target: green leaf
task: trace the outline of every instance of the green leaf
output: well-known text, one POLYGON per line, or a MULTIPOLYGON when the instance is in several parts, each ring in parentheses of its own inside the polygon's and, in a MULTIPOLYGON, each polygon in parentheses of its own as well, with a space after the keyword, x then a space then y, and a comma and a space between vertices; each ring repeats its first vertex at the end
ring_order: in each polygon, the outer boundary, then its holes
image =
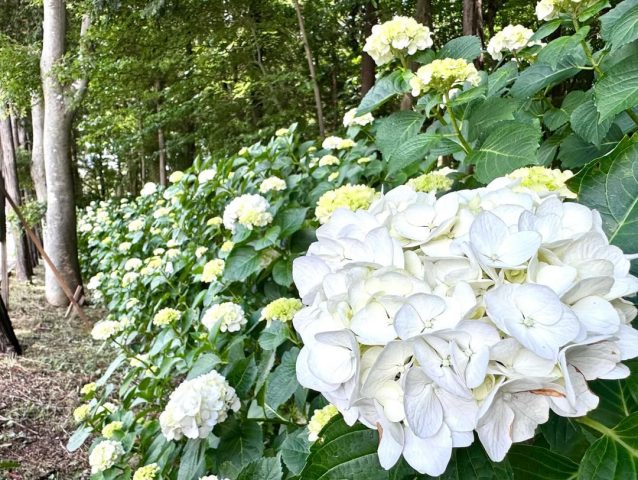
POLYGON ((612 45, 612 52, 621 47, 638 39, 638 0, 626 0, 605 14, 600 17, 601 29, 601 35, 604 40, 612 45))
POLYGON ((610 427, 612 427, 621 421, 629 415, 638 411, 638 405, 632 393, 632 385, 629 379, 623 380, 600 380, 589 383, 590 388, 599 398, 599 404, 597 408, 589 413, 588 416, 610 427))
POLYGON ((220 435, 220 442, 216 454, 219 464, 228 461, 239 467, 242 467, 262 456, 264 450, 263 435, 261 427, 257 422, 248 420, 240 422, 234 417, 227 420, 219 425, 220 435))
POLYGON ((549 421, 539 426, 544 438, 547 442, 551 451, 567 457, 578 462, 582 457, 590 443, 580 426, 571 419, 557 415, 551 414, 549 421))
POLYGON ((524 166, 538 163, 537 156, 541 134, 540 128, 533 125, 513 121, 499 123, 488 136, 479 149, 474 151, 467 160, 476 165, 475 178, 482 183, 487 183, 493 179, 504 175, 524 166))
POLYGON ((73 452, 80 448, 89 437, 92 433, 92 429, 88 427, 79 427, 71 436, 68 441, 66 447, 69 452, 73 452))
POLYGON ((299 352, 298 348, 294 347, 284 353, 281 364, 276 368, 270 376, 267 383, 265 401, 275 412, 279 406, 287 401, 294 393, 299 386, 296 377, 296 362, 299 352))
MULTIPOLYGON (((605 140, 599 148, 583 140, 575 134, 570 134, 561 143, 558 157, 563 168, 575 168, 580 167, 605 154, 614 148, 619 141, 614 138, 605 140)), ((610 135, 615 130, 613 127, 610 131, 610 135)))
POLYGON ((609 118, 605 120, 601 121, 599 113, 592 99, 583 103, 572 112, 570 119, 572 130, 584 140, 590 142, 599 147, 609 131, 613 122, 613 118, 609 118))
POLYGON ((290 258, 280 258, 274 263, 272 271, 272 276, 275 283, 284 287, 289 287, 293 284, 292 271, 292 262, 290 258))
POLYGON ((592 426, 603 435, 588 449, 580 464, 578 472, 578 480, 621 479, 635 479, 638 475, 638 412, 624 419, 612 429, 594 422, 593 426, 589 419, 585 418, 583 424, 592 426))
POLYGON ((437 57, 441 59, 446 58, 464 59, 469 62, 480 56, 482 48, 480 39, 476 36, 461 36, 453 39, 444 45, 438 53, 437 57))
POLYGON ((278 321, 273 321, 270 326, 265 328, 260 335, 258 341, 261 348, 267 351, 274 350, 287 340, 289 334, 287 325, 278 321))
POLYGON ((388 479, 388 472, 383 469, 379 463, 377 454, 378 440, 377 432, 359 423, 349 427, 339 415, 325 426, 320 435, 320 440, 316 441, 311 448, 311 453, 306 464, 299 477, 300 480, 337 480, 350 479, 383 480, 388 479))
POLYGON ((511 480, 513 477, 511 468, 508 459, 502 462, 496 463, 490 460, 482 446, 478 440, 468 447, 453 449, 452 458, 445 472, 440 478, 440 480, 463 480, 467 479, 480 480, 511 480))
POLYGON ((558 62, 555 67, 543 62, 539 62, 535 63, 523 71, 519 76, 512 87, 511 94, 517 98, 527 98, 531 97, 542 89, 555 85, 575 75, 580 71, 578 67, 585 63, 584 55, 579 50, 577 55, 567 55, 558 62))
POLYGON ((308 208, 291 208, 278 212, 272 224, 281 227, 280 235, 279 233, 280 238, 286 238, 301 229, 302 226, 305 219, 308 208))
POLYGON ((430 149, 441 141, 441 136, 436 134, 420 134, 409 139, 399 146, 387 160, 387 164, 388 176, 407 169, 416 163, 424 159, 426 154, 430 149))
POLYGON ((583 27, 577 31, 573 36, 562 36, 557 39, 552 41, 540 50, 537 57, 539 62, 542 62, 554 68, 567 57, 572 56, 578 52, 576 51, 582 48, 580 42, 585 39, 589 31, 589 27, 583 27))
POLYGON ((491 126, 499 122, 507 120, 514 120, 513 112, 518 108, 517 102, 507 99, 499 97, 490 97, 472 112, 468 117, 469 131, 469 139, 473 140, 488 133, 491 126))
POLYGON ((229 383, 233 386, 236 391, 238 396, 243 397, 247 395, 253 386, 257 376, 258 371, 254 357, 252 355, 251 357, 242 359, 234 363, 227 377, 229 383))
POLYGON ((245 466, 236 478, 236 480, 282 480, 283 474, 280 459, 278 458, 265 458, 254 461, 245 466))
POLYGON ((515 444, 509 451, 507 457, 514 472, 514 478, 517 480, 567 480, 575 478, 576 473, 579 465, 568 458, 541 447, 521 444, 515 444))
POLYGON ((256 272, 260 269, 260 254, 253 247, 241 247, 233 250, 226 261, 223 277, 230 282, 246 280, 249 276, 256 272))
POLYGON ((500 68, 495 71, 488 76, 488 89, 487 93, 489 97, 500 95, 504 88, 508 86, 517 76, 518 72, 516 64, 513 62, 508 62, 500 68))
POLYGON ((638 55, 635 55, 609 69, 605 74, 594 86, 595 102, 599 112, 601 121, 612 117, 626 109, 632 108, 638 104, 638 55))
POLYGON ((192 366, 188 374, 187 379, 192 379, 210 372, 212 370, 220 363, 220 359, 217 355, 210 353, 205 353, 198 358, 192 366))
POLYGON ((611 6, 607 0, 599 0, 594 3, 579 14, 578 19, 581 22, 585 22, 596 15, 602 10, 611 6))
POLYGON ((534 41, 541 40, 551 34, 555 31, 560 27, 562 22, 561 19, 557 18, 548 22, 543 23, 534 33, 530 39, 530 41, 534 41))
POLYGON ((615 149, 603 157, 588 164, 574 177, 570 181, 570 187, 577 188, 580 202, 598 211, 603 219, 603 227, 609 238, 609 242, 619 247, 626 253, 638 253, 638 143, 635 137, 622 139, 615 149))
POLYGON ((372 89, 370 89, 362 100, 357 110, 357 115, 359 116, 374 110, 395 96, 402 93, 408 92, 410 88, 401 71, 394 71, 394 72, 378 80, 372 89))
POLYGON ((189 439, 186 443, 182 452, 177 479, 180 480, 191 480, 195 478, 198 478, 205 473, 205 453, 207 446, 207 442, 203 440, 197 439, 198 440, 189 439))
POLYGON ((289 433, 282 444, 280 451, 284 462, 287 468, 295 475, 299 474, 302 470, 310 453, 310 443, 308 439, 308 432, 304 429, 300 429, 292 433, 289 433))
POLYGON ((393 114, 379 121, 376 137, 376 142, 377 146, 385 158, 389 158, 396 149, 407 140, 418 134, 426 118, 420 113, 412 111, 401 111, 393 114))

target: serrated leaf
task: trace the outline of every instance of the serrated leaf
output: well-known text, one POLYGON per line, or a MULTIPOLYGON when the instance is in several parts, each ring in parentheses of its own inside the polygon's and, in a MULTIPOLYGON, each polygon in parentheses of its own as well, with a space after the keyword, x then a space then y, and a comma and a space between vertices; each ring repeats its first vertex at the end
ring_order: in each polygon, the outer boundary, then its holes
POLYGON ((272 224, 278 226, 282 229, 279 233, 279 238, 286 238, 301 229, 306 217, 307 208, 290 208, 279 212, 276 216, 272 224))
POLYGON ((594 90, 595 102, 599 112, 601 121, 611 118, 623 111, 632 108, 638 104, 638 55, 629 58, 625 61, 615 65, 607 71, 603 77, 594 85, 594 90))
POLYGON ((468 117, 469 131, 469 138, 473 140, 488 133, 491 126, 499 122, 509 120, 514 120, 513 112, 517 109, 518 105, 516 102, 509 99, 498 97, 490 97, 472 112, 468 117))
POLYGON ((379 121, 376 137, 376 143, 378 148, 385 158, 389 158, 396 149, 407 140, 418 134, 426 118, 420 113, 412 111, 401 111, 393 114, 379 121))
POLYGON ((438 53, 437 58, 447 58, 464 59, 468 61, 472 61, 476 58, 480 56, 482 48, 480 39, 476 36, 461 36, 453 39, 444 45, 438 53))
POLYGON ((388 175, 392 175, 396 173, 404 170, 424 159, 427 152, 441 141, 441 136, 436 134, 420 134, 409 139, 399 146, 387 160, 387 167, 388 175))
POLYGON ((603 157, 588 164, 570 181, 570 185, 577 188, 580 202, 598 211, 603 219, 603 227, 609 238, 610 243, 619 247, 626 253, 638 253, 638 144, 635 137, 623 139, 616 148, 603 157))
POLYGON ((273 321, 270 326, 266 327, 260 335, 258 341, 261 348, 267 351, 274 350, 288 338, 288 328, 286 324, 278 321, 273 321))
POLYGON ((562 36, 557 39, 552 41, 540 50, 537 56, 538 61, 550 65, 553 69, 568 56, 573 56, 576 52, 582 48, 580 43, 587 35, 589 31, 589 27, 583 27, 577 31, 574 35, 568 36, 562 36))
POLYGON ((245 466, 236 478, 236 480, 281 480, 283 476, 283 472, 279 458, 263 458, 265 459, 256 460, 245 466))
MULTIPOLYGON (((558 157, 563 168, 575 168, 580 167, 605 154, 614 148, 618 142, 615 138, 611 139, 607 139, 601 144, 600 148, 583 140, 575 134, 569 134, 563 141, 560 146, 558 157)), ((612 131, 615 129, 612 126, 612 131)))
POLYGON ((359 116, 374 110, 395 96, 410 91, 408 83, 405 79, 401 71, 394 71, 394 72, 378 80, 372 88, 367 93, 357 109, 357 115, 359 116))
POLYGON ((308 439, 308 433, 304 428, 291 433, 289 433, 282 444, 280 451, 284 462, 287 468, 295 475, 299 474, 302 470, 310 453, 310 443, 308 439))
POLYGON ((603 435, 589 448, 582 459, 578 473, 578 480, 621 479, 636 479, 638 470, 638 412, 624 419, 612 429, 600 425, 596 430, 602 431, 603 435))
POLYGON ((530 41, 534 41, 541 40, 551 34, 555 31, 560 27, 562 22, 561 19, 557 18, 552 20, 548 22, 543 23, 534 33, 530 39, 530 41))
POLYGON ((507 87, 518 75, 518 70, 516 64, 513 62, 508 62, 500 68, 495 71, 488 76, 488 86, 487 95, 490 97, 499 95, 505 87, 507 87))
POLYGON ((601 35, 604 40, 612 45, 612 52, 625 45, 632 42, 638 38, 638 0, 625 0, 608 12, 600 17, 601 29, 601 35))
POLYGON ((217 355, 210 353, 205 353, 199 357, 191 367, 187 377, 187 379, 192 379, 210 372, 212 370, 220 363, 220 359, 217 355))
POLYGON ((538 92, 542 89, 555 85, 575 75, 580 71, 578 67, 585 64, 585 59, 584 55, 578 50, 578 54, 565 56, 561 60, 555 67, 546 63, 539 62, 532 65, 520 73, 510 92, 515 98, 529 98, 538 92))
POLYGON ((474 443, 468 447, 458 448, 454 449, 451 460, 444 474, 440 476, 440 480, 463 480, 467 479, 480 480, 509 480, 513 479, 512 470, 508 460, 497 463, 490 460, 479 441, 474 441, 474 443))
POLYGON ((226 280, 230 282, 246 280, 249 276, 256 272, 260 269, 260 254, 253 247, 240 247, 232 251, 226 261, 223 275, 226 280))
POLYGON ((235 417, 227 420, 219 425, 220 435, 220 441, 218 449, 216 451, 216 455, 220 464, 226 461, 230 461, 235 465, 241 468, 256 459, 262 456, 264 449, 262 428, 257 422, 248 420, 240 422, 235 417))
POLYGON ((367 480, 387 480, 388 472, 383 469, 379 463, 377 454, 378 440, 378 433, 359 423, 349 427, 341 417, 336 417, 327 424, 320 434, 320 439, 311 446, 311 453, 306 464, 299 477, 300 480, 332 480, 355 479, 363 478, 367 480))
POLYGON ((467 161, 475 164, 475 178, 482 183, 487 183, 493 179, 504 175, 524 166, 538 163, 537 152, 541 135, 540 129, 533 125, 513 121, 509 122, 503 122, 495 126, 493 130, 479 149, 474 151, 467 161))
POLYGON ((582 457, 586 449, 589 447, 590 443, 579 424, 568 418, 552 414, 548 422, 539 426, 543 437, 547 442, 551 451, 567 457, 578 462, 582 457))
POLYGON ((298 348, 294 347, 284 353, 281 362, 269 377, 266 389, 266 404, 275 410, 292 396, 299 385, 296 379, 296 362, 299 352, 298 348))
POLYGON ((288 258, 279 258, 273 266, 272 273, 273 280, 279 285, 286 287, 290 287, 293 281, 292 274, 292 261, 288 258))
POLYGON ((614 119, 610 118, 600 121, 600 115, 592 99, 583 103, 572 112, 570 119, 572 130, 584 140, 594 144, 599 147, 609 131, 614 119))
POLYGON ((517 480, 565 480, 574 479, 579 465, 568 458, 541 447, 521 444, 514 444, 508 453, 507 457, 514 472, 514 478, 517 480))
POLYGON ((251 357, 242 359, 234 363, 227 377, 229 382, 234 388, 238 396, 243 397, 249 393, 257 377, 258 371, 254 357, 252 355, 251 357))

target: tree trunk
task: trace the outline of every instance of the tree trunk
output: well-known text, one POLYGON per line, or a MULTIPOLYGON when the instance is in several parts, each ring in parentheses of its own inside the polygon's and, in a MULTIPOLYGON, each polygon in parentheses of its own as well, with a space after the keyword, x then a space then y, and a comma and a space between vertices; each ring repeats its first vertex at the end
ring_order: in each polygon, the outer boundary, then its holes
POLYGON ((325 129, 322 105, 319 86, 316 75, 314 61, 308 38, 306 33, 303 16, 301 10, 298 0, 293 0, 293 2, 296 12, 300 31, 308 64, 311 81, 314 93, 317 115, 317 120, 320 136, 325 136, 325 129))
POLYGON ((482 4, 482 0, 463 0, 463 35, 477 35, 483 43, 483 25, 482 4))
POLYGON ((431 2, 431 0, 417 0, 415 12, 415 19, 420 23, 426 26, 431 29, 433 28, 433 12, 431 2))
POLYGON ((36 194, 37 201, 42 204, 46 204, 46 185, 44 161, 43 140, 44 113, 42 99, 37 95, 32 98, 31 110, 32 124, 32 153, 31 174, 36 194))
MULTIPOLYGON (((157 129, 158 149, 159 165, 158 163, 159 175, 159 184, 165 188, 167 185, 167 177, 166 175, 167 159, 164 133, 160 123, 157 129)), ((159 79, 154 82, 158 97, 156 104, 156 112, 160 114, 161 104, 160 97, 162 89, 161 81, 159 79)))
MULTIPOLYGON (((21 205, 21 198, 18 180, 15 145, 12 126, 14 123, 9 115, 0 120, 0 142, 2 146, 3 167, 5 174, 7 192, 18 206, 21 205)), ((12 231, 15 247, 15 261, 16 279, 23 282, 29 281, 32 275, 32 271, 27 241, 26 236, 20 227, 13 226, 12 231)))
MULTIPOLYGON (((53 70, 57 63, 65 53, 66 27, 66 5, 64 0, 44 0, 43 43, 41 61, 41 74, 43 83, 44 113, 43 148, 47 190, 47 207, 45 241, 45 249, 71 291, 75 291, 81 280, 77 250, 76 217, 74 194, 73 172, 70 154, 70 142, 73 113, 71 106, 72 102, 53 70)), ((47 266, 45 280, 45 294, 48 302, 57 306, 65 306, 69 303, 63 289, 58 284, 52 270, 47 266)), ((86 87, 86 82, 80 82, 74 90, 78 98, 86 87)), ((88 27, 83 21, 83 32, 88 27)))
POLYGON ((22 350, 14 331, 5 303, 0 298, 0 353, 5 353, 12 351, 18 355, 22 355, 22 350))
POLYGON ((13 145, 14 155, 17 155, 18 150, 20 146, 18 135, 18 124, 19 120, 9 109, 9 126, 11 130, 11 136, 13 145))
MULTIPOLYGON (((361 68, 361 95, 362 97, 375 85, 376 64, 370 55, 365 52, 362 53, 361 68)), ((370 36, 372 32, 372 27, 378 22, 377 11, 374 2, 366 1, 364 6, 363 21, 363 33, 366 38, 370 36)))

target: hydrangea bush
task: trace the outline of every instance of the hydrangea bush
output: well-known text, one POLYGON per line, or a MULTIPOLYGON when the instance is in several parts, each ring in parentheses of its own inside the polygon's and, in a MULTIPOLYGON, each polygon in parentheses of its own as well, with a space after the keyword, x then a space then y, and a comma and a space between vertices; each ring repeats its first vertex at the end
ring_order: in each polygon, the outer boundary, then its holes
POLYGON ((637 312, 630 300, 638 288, 631 261, 638 250, 636 113, 638 78, 631 66, 636 58, 638 10, 632 0, 611 7, 604 1, 540 1, 536 9, 541 26, 536 32, 519 25, 502 28, 482 50, 478 37, 460 37, 434 50, 436 33, 403 16, 375 27, 364 49, 384 68, 360 105, 344 112, 344 130, 319 140, 303 141, 293 125, 224 159, 197 159, 190 170, 172 173, 166 189, 147 183, 138 198, 100 202, 81 212, 80 243, 91 296, 109 311, 95 326, 91 336, 117 354, 110 368, 80 391, 81 403, 73 414, 79 427, 67 444, 71 451, 88 442, 93 479, 286 479, 545 478, 629 478, 637 450, 638 398, 632 359, 638 355, 638 336, 632 325, 637 312), (391 113, 391 104, 411 94, 413 109, 391 113), (553 87, 566 95, 546 97, 553 87))

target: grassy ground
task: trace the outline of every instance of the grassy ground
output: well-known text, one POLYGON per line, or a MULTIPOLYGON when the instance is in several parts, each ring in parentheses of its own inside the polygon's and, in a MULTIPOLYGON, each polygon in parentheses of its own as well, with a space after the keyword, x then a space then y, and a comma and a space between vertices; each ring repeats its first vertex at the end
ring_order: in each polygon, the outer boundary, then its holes
MULTIPOLYGON (((81 450, 72 454, 66 452, 65 445, 69 436, 75 428, 71 414, 79 401, 79 390, 82 385, 97 378, 99 370, 108 364, 108 360, 91 340, 88 329, 76 316, 64 319, 65 310, 52 307, 44 301, 43 273, 40 267, 32 285, 22 285, 14 281, 11 285, 9 312, 15 330, 24 350, 24 356, 12 358, 0 355, 0 480, 23 480, 50 479, 68 480, 87 478, 86 450, 81 450)), ((95 318, 99 317, 99 312, 88 309, 86 313, 95 318)))

